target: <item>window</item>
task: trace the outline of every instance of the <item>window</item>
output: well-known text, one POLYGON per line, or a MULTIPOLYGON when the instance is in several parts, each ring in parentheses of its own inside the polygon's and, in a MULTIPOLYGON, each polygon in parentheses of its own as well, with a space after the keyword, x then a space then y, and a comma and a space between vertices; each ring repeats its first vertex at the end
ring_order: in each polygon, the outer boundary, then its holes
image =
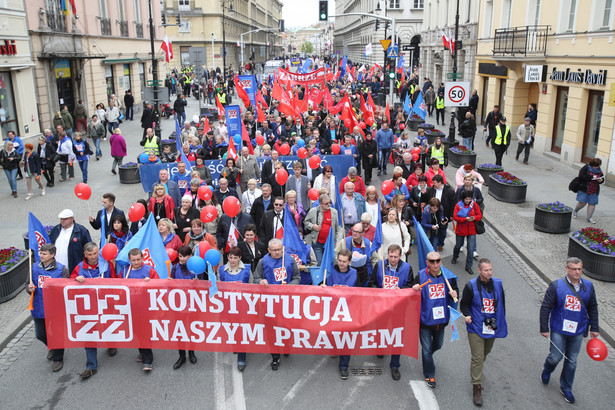
POLYGON ((178 10, 181 11, 190 11, 190 0, 179 0, 178 3, 178 10))
POLYGON ((483 37, 491 38, 492 34, 493 14, 493 0, 487 0, 485 3, 485 12, 484 19, 485 19, 483 27, 484 27, 483 37))
POLYGON ((11 75, 10 71, 0 72, 0 126, 1 132, 0 136, 4 142, 7 137, 8 131, 12 130, 19 134, 19 127, 16 116, 13 91, 11 75))
POLYGON ((470 22, 472 10, 472 0, 468 0, 467 17, 466 22, 470 22))
POLYGON ((600 28, 603 29, 608 30, 610 27, 612 11, 612 0, 605 0, 604 15, 602 20, 602 24, 600 28))
POLYGON ((123 64, 123 69, 124 85, 124 89, 127 90, 132 88, 131 81, 131 73, 130 64, 123 64))
POLYGON ((134 8, 135 22, 137 23, 141 23, 141 9, 140 0, 134 0, 134 8))
POLYGON ((55 31, 66 32, 66 27, 65 16, 62 12, 60 6, 60 2, 56 0, 46 0, 46 8, 47 24, 51 30, 55 31))
POLYGON ((145 63, 139 63, 139 77, 141 93, 141 99, 145 101, 144 95, 146 86, 145 67, 145 63))
POLYGON ((118 0, 118 6, 119 20, 122 21, 126 20, 125 15, 124 1, 122 0, 118 0))
POLYGON ((414 8, 417 9, 423 9, 424 7, 424 0, 414 0, 414 8))
POLYGON ((178 28, 178 32, 183 33, 189 33, 190 31, 190 21, 185 19, 182 19, 180 24, 178 28))
POLYGON ((181 64, 184 65, 189 65, 189 51, 190 47, 188 46, 180 46, 180 54, 181 64))
POLYGON ((502 9, 500 27, 502 28, 506 28, 510 27, 511 17, 512 12, 511 10, 512 4, 512 0, 504 0, 502 3, 502 9))
POLYGON ((570 0, 570 7, 568 12, 567 21, 567 27, 566 31, 571 32, 575 31, 574 30, 575 17, 576 5, 576 0, 570 0))
POLYGON ((389 9, 399 9, 400 7, 400 0, 389 0, 389 9))
POLYGON ((112 95, 110 94, 115 94, 114 80, 113 71, 113 66, 109 65, 108 64, 105 68, 106 89, 108 98, 112 95))
POLYGON ((99 5, 100 17, 103 18, 108 18, 106 0, 99 0, 99 5))
POLYGON ((566 87, 557 87, 556 105, 554 122, 555 126, 553 130, 552 141, 552 152, 561 153, 561 149, 564 138, 565 131, 569 89, 566 87))
POLYGON ((596 157, 598 143, 599 139, 603 107, 604 103, 604 91, 591 90, 589 93, 585 130, 586 129, 584 136, 582 161, 587 162, 596 157))

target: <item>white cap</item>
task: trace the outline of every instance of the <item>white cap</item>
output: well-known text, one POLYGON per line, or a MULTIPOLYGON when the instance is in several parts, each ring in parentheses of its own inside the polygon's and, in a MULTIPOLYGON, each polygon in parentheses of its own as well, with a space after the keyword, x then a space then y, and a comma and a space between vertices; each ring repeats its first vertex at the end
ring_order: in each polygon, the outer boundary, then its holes
POLYGON ((61 219, 74 217, 74 213, 72 210, 68 209, 65 209, 59 213, 58 218, 62 218, 61 219))
POLYGON ((194 115, 192 118, 192 122, 197 123, 199 122, 199 117, 198 115, 194 115))

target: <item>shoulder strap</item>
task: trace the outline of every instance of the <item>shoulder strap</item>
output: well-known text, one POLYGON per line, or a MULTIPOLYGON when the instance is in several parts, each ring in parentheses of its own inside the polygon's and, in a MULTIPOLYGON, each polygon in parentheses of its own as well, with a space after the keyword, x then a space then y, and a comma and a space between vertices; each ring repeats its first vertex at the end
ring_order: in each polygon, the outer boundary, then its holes
POLYGON ((588 317, 589 322, 591 323, 591 319, 589 315, 589 312, 585 303, 581 296, 579 294, 571 283, 565 278, 561 279, 566 283, 572 292, 573 292, 585 309, 588 317))

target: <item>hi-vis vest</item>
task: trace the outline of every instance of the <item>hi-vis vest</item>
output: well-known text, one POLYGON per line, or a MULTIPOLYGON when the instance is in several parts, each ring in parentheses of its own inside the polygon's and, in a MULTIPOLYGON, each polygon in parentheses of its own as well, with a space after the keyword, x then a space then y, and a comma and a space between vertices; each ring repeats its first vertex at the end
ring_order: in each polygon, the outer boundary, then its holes
POLYGON ((436 108, 439 109, 444 109, 444 99, 439 97, 437 97, 436 100, 436 108))
POLYGON ((503 142, 502 144, 502 137, 501 128, 500 126, 496 126, 496 137, 494 143, 497 145, 507 145, 508 139, 510 132, 510 127, 506 125, 505 135, 504 133, 503 142))
POLYGON ((440 149, 436 149, 435 146, 432 146, 431 151, 431 157, 434 158, 438 159, 438 160, 440 164, 444 164, 444 146, 442 145, 440 149))
POLYGON ((411 84, 410 89, 410 94, 413 94, 416 89, 417 86, 415 84, 411 84))
POLYGON ((157 136, 153 136, 152 140, 146 139, 144 146, 144 148, 146 152, 153 152, 157 157, 159 154, 158 138, 157 136))
POLYGON ((218 98, 220 102, 222 105, 226 104, 226 94, 224 93, 219 93, 218 96, 218 98))

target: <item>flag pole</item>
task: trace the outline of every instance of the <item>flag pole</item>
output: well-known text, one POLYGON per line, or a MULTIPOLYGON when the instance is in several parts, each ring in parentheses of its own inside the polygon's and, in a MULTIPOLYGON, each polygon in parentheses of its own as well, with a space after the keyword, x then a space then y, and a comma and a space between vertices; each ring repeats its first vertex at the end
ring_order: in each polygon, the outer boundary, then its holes
MULTIPOLYGON (((29 259, 28 257, 29 275, 29 284, 33 286, 32 275, 32 250, 28 248, 28 253, 29 259)), ((30 300, 27 309, 28 310, 32 311, 33 309, 33 304, 34 292, 30 292, 30 300)))
MULTIPOLYGON (((283 244, 282 249, 282 269, 283 267, 285 271, 285 247, 283 244)), ((284 281, 283 279, 282 284, 286 284, 285 279, 284 281)), ((288 276, 288 273, 287 274, 288 276)))
POLYGON ((326 286, 327 270, 325 267, 324 273, 323 284, 325 284, 326 286))
MULTIPOLYGON (((444 278, 446 283, 449 290, 449 292, 453 292, 453 290, 451 286, 449 281, 443 273, 442 274, 444 278)), ((457 297, 453 297, 454 302, 456 303, 458 302, 458 298, 457 297)))

